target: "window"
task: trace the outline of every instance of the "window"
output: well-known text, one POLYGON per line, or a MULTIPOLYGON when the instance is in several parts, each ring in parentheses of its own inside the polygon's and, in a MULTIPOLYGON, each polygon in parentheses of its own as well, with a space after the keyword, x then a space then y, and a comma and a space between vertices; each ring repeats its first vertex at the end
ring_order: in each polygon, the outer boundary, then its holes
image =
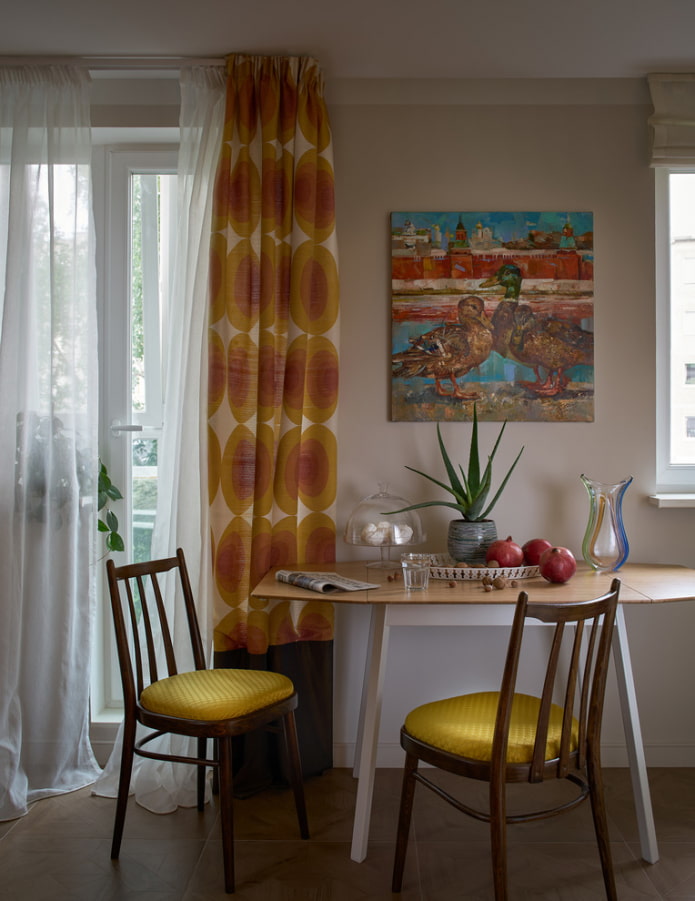
POLYGON ((149 559, 157 498, 157 469, 158 443, 163 423, 163 382, 166 357, 162 339, 162 328, 166 315, 170 269, 175 238, 175 208, 176 175, 166 172, 141 171, 131 168, 128 173, 129 227, 128 259, 130 274, 129 310, 130 352, 130 420, 142 430, 129 433, 130 440, 126 442, 126 487, 131 501, 129 518, 127 523, 129 559, 135 562, 149 559))
MULTIPOLYGON (((162 339, 166 321, 170 271, 176 236, 176 149, 144 147, 130 149, 106 146, 95 149, 94 184, 100 324, 100 451, 107 461, 111 478, 124 494, 124 500, 118 504, 119 530, 126 544, 122 562, 149 559, 156 507, 158 448, 163 422, 164 377, 166 365, 166 347, 162 339)), ((108 711, 121 707, 121 691, 107 591, 102 581, 95 647, 92 693, 94 709, 108 719, 108 711)))
POLYGON ((695 359, 695 172, 664 168, 656 168, 657 300, 657 491, 695 491, 695 363, 691 362, 695 359))

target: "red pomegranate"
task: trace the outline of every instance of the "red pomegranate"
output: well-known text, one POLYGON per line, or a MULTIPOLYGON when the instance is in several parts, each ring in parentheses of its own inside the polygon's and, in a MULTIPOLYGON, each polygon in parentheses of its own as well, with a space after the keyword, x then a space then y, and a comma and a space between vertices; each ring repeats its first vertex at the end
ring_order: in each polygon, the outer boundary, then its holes
POLYGON ((524 560, 524 556, 522 548, 509 536, 507 539, 498 539, 492 542, 486 552, 486 563, 489 564, 494 561, 501 567, 517 567, 522 565, 524 560))
POLYGON ((576 561, 574 556, 570 550, 564 547, 551 547, 544 552, 540 559, 540 573, 543 578, 550 582, 557 583, 562 583, 566 582, 573 576, 576 571, 576 561))
POLYGON ((522 546, 525 564, 529 566, 539 566, 540 558, 544 551, 552 547, 552 543, 544 538, 535 538, 527 541, 522 546))

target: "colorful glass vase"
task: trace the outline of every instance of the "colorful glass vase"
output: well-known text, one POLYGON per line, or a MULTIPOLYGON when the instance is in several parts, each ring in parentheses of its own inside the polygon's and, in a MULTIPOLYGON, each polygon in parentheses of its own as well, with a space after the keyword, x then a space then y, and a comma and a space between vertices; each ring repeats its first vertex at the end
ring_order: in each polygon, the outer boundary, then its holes
POLYGON ((629 545, 623 522, 622 505, 624 493, 632 481, 632 476, 612 485, 593 480, 582 474, 581 479, 589 495, 590 503, 590 515, 583 542, 582 549, 584 560, 595 570, 599 572, 617 571, 623 564, 629 555, 629 545))

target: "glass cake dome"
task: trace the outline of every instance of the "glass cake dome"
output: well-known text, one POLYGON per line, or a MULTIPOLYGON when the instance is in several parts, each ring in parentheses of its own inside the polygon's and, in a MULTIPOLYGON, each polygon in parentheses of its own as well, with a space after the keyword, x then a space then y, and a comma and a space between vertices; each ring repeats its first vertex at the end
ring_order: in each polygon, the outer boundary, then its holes
POLYGON ((345 542, 351 545, 380 548, 380 559, 368 564, 368 566, 392 568, 394 564, 390 561, 390 548, 396 546, 418 545, 426 539, 417 510, 401 511, 411 504, 408 500, 390 493, 386 484, 378 483, 379 491, 365 498, 355 507, 346 524, 344 535, 345 542))

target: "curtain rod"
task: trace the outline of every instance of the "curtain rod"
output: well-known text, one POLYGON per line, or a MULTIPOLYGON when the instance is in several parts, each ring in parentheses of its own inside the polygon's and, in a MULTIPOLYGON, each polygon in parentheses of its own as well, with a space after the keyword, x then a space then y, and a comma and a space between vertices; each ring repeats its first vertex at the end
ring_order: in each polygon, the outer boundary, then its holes
POLYGON ((168 57, 112 56, 0 56, 0 66, 57 65, 69 65, 87 68, 93 71, 118 70, 175 70, 187 66, 225 66, 227 60, 223 58, 168 57))

